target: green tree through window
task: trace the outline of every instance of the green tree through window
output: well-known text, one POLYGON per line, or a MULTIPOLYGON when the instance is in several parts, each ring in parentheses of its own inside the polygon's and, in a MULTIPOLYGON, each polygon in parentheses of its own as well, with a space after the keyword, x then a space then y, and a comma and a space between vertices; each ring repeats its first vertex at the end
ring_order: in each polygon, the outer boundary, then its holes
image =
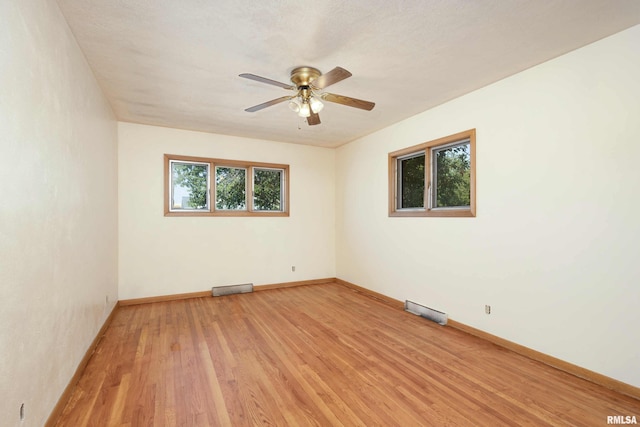
POLYGON ((283 164, 174 155, 165 154, 165 216, 236 216, 289 217, 289 165, 283 164))
POLYGON ((206 209, 208 205, 207 197, 208 165, 195 164, 191 163, 173 163, 173 180, 174 186, 173 190, 174 200, 174 204, 176 204, 175 198, 180 187, 187 190, 188 194, 181 199, 179 205, 183 209, 206 209))
POLYGON ((246 207, 246 169, 242 168, 222 167, 216 167, 216 208, 226 210, 244 210, 246 207))
POLYGON ((266 169, 260 169, 256 168, 254 171, 254 209, 268 211, 278 211, 282 210, 282 170, 266 169))
POLYGON ((476 133, 475 128, 395 151, 388 154, 389 176, 389 217, 476 217, 476 163, 475 159, 476 133))
POLYGON ((434 156, 436 164, 436 174, 434 178, 436 191, 434 207, 461 207, 470 205, 470 180, 471 172, 470 147, 468 143, 438 150, 434 150, 434 156))
POLYGON ((401 205, 402 208, 420 208, 424 207, 425 173, 425 154, 423 154, 400 160, 401 175, 400 179, 401 205))

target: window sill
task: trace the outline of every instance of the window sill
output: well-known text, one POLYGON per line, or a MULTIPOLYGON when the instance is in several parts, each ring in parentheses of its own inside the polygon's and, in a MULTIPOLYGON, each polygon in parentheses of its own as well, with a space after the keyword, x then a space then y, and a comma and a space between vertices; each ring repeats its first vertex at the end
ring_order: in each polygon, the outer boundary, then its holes
POLYGON ((397 211, 393 211, 389 212, 389 217, 476 217, 475 212, 471 209, 432 209, 430 210, 417 210, 397 211))
POLYGON ((165 212, 164 216, 167 217, 233 217, 288 217, 290 213, 286 212, 265 212, 229 211, 220 212, 219 210, 215 212, 165 212))

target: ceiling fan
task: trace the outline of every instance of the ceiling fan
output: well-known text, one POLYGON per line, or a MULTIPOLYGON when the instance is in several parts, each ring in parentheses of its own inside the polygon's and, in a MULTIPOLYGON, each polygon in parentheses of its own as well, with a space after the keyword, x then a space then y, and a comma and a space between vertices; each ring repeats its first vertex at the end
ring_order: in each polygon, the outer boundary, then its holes
POLYGON ((270 106, 289 101, 289 107, 301 117, 306 118, 309 125, 316 125, 321 123, 318 113, 323 109, 324 105, 321 100, 332 102, 369 111, 374 108, 375 103, 332 93, 322 92, 324 88, 350 77, 352 73, 338 66, 323 75, 317 68, 303 66, 292 69, 290 79, 293 85, 283 83, 249 73, 245 73, 238 75, 241 77, 294 91, 294 95, 288 95, 265 102, 246 109, 247 112, 255 112, 270 106))

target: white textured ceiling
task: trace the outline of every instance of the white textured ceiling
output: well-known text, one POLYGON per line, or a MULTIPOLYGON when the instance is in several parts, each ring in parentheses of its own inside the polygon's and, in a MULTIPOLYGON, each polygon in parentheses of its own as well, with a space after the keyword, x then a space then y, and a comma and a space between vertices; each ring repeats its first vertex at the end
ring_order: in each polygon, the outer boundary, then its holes
POLYGON ((640 0, 335 0, 58 0, 58 3, 119 120, 184 129, 330 147, 338 146, 520 71, 640 23, 640 0), (329 102, 321 113, 322 124, 310 127, 283 103, 254 113, 247 113, 243 109, 290 93, 283 89, 237 77, 242 73, 251 73, 287 83, 292 68, 303 65, 317 67, 324 73, 338 65, 352 72, 354 76, 328 87, 326 91, 376 102, 374 110, 369 112, 329 102))

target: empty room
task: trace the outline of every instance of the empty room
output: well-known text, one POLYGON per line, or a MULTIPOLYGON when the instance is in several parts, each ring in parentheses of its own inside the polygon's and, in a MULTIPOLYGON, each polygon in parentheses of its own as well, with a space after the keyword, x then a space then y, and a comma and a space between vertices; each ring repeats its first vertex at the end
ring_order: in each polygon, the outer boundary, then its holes
POLYGON ((1 426, 570 426, 631 425, 640 423, 640 197, 640 2, 633 0, 495 0, 215 1, 1 0, 0 5, 0 167, 3 201, 0 208, 0 422, 1 426))

